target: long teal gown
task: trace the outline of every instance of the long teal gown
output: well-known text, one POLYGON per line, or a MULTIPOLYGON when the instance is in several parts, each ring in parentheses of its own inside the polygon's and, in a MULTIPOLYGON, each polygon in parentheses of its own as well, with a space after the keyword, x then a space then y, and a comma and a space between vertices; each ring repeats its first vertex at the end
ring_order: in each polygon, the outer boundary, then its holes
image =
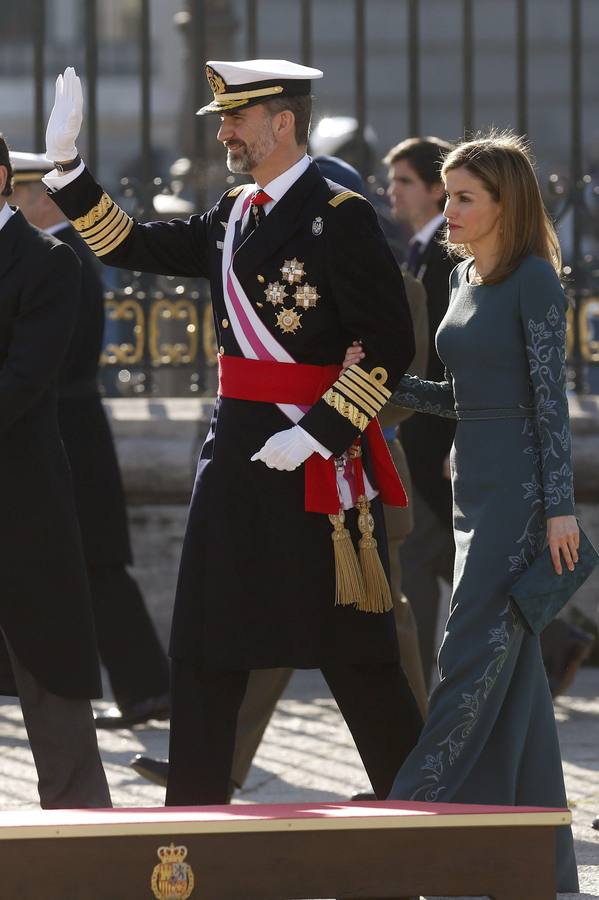
MULTIPOLYGON (((446 367, 447 381, 437 383, 405 375, 390 401, 400 406, 458 419, 451 459, 456 557, 450 612, 438 661, 441 682, 432 694, 428 719, 418 744, 401 767, 390 794, 390 799, 559 807, 567 805, 552 702, 542 662, 539 640, 524 630, 507 600, 510 587, 544 547, 547 517, 574 514, 570 433, 566 392, 565 345, 567 298, 550 263, 529 255, 507 279, 496 285, 471 285, 466 277, 472 261, 465 260, 452 271, 450 305, 437 333, 437 350, 446 367)), ((557 836, 557 890, 576 893, 579 886, 570 828, 561 827, 557 836)))

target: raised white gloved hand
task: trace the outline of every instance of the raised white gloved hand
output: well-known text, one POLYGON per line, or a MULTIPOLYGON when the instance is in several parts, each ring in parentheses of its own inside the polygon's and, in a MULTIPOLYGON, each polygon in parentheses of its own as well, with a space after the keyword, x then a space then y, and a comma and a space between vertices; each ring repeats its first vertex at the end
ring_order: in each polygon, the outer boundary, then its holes
POLYGON ((50 161, 66 161, 73 160, 77 156, 76 141, 81 127, 83 115, 83 98, 80 78, 76 75, 74 67, 67 67, 63 75, 59 75, 56 82, 55 102, 48 123, 46 133, 46 158, 50 161))
POLYGON ((293 471, 300 465, 315 451, 302 428, 296 425, 289 429, 276 433, 268 439, 262 448, 251 457, 251 461, 261 460, 270 468, 274 468, 280 470, 293 471))

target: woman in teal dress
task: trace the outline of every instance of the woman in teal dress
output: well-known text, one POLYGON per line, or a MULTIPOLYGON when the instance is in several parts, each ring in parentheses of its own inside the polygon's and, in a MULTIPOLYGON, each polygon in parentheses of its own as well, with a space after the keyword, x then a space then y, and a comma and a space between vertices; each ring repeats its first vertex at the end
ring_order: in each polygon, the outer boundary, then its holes
MULTIPOLYGON (((465 259, 452 272, 450 305, 437 333, 437 349, 447 369, 447 381, 436 383, 405 375, 390 401, 398 405, 458 419, 451 459, 456 557, 450 613, 438 661, 441 681, 430 700, 429 717, 418 743, 398 773, 389 799, 564 807, 566 798, 552 703, 537 638, 525 631, 508 602, 509 588, 549 541, 556 571, 577 562, 578 528, 574 516, 570 433, 566 395, 565 344, 567 302, 558 277, 561 261, 557 237, 544 209, 528 150, 518 138, 504 135, 463 143, 447 156, 442 172, 447 191, 448 239, 465 259)), ((570 828, 557 829, 557 890, 576 893, 578 882, 570 828)))

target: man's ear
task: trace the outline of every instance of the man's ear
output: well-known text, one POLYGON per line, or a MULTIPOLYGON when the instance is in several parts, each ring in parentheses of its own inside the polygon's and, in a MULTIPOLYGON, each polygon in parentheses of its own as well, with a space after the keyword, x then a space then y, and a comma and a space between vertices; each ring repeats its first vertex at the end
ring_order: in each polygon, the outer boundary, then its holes
POLYGON ((8 177, 8 170, 6 166, 0 164, 0 196, 4 195, 4 189, 5 189, 8 177))
POLYGON ((282 110, 277 115, 277 120, 275 126, 275 131, 278 137, 281 138, 295 131, 295 116, 291 110, 282 110))
POLYGON ((441 201, 445 199, 445 186, 443 182, 439 180, 439 182, 432 184, 429 189, 432 195, 436 201, 440 203, 441 201))

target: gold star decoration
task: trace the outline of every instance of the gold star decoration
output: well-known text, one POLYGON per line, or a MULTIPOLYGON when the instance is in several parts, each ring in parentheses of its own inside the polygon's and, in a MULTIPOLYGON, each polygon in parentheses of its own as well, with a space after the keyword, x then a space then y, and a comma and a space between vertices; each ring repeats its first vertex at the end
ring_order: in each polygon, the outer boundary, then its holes
POLYGON ((302 327, 300 320, 302 316, 293 309, 284 308, 277 316, 277 326, 285 333, 294 333, 297 329, 302 327))
POLYGON ((286 260, 280 270, 284 281, 286 281, 290 284, 299 284, 304 274, 304 263, 299 261, 295 258, 291 260, 286 260))
POLYGON ((269 283, 265 291, 265 297, 268 302, 274 305, 282 304, 287 297, 286 290, 286 286, 278 281, 274 283, 269 283))
POLYGON ((315 287, 308 284, 305 284, 300 287, 297 287, 294 296, 296 306, 304 309, 308 309, 312 307, 316 307, 317 301, 321 298, 315 287))

